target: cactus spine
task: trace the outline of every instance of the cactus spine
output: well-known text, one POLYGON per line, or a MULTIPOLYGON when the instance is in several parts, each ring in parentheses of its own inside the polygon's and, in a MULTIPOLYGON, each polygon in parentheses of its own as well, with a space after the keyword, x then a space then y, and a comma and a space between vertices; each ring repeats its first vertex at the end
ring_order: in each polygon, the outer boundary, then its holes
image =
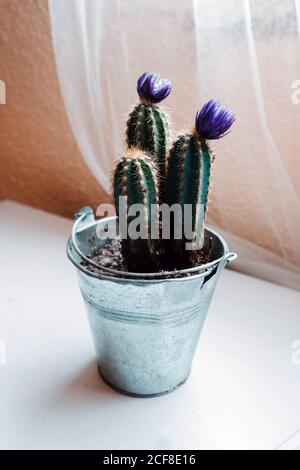
POLYGON ((151 238, 153 233, 159 234, 159 225, 158 216, 153 209, 158 206, 158 192, 157 173, 155 165, 150 156, 137 149, 131 149, 117 164, 114 171, 113 192, 116 210, 117 214, 120 220, 120 208, 123 202, 126 201, 128 213, 127 216, 127 232, 125 236, 121 232, 123 254, 130 271, 140 271, 144 272, 146 269, 150 271, 157 267, 159 244, 158 238, 151 238), (137 213, 131 210, 136 203, 140 205, 135 207, 139 213, 140 223, 140 238, 134 239, 131 234, 130 225, 136 219, 137 213), (120 195, 127 199, 120 199, 120 195))

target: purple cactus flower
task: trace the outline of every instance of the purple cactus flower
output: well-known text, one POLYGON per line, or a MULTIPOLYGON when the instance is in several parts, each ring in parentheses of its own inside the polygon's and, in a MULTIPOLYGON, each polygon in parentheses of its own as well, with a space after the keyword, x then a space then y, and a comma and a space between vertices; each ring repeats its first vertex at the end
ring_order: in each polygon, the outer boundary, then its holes
POLYGON ((153 103, 159 103, 169 95, 171 91, 172 86, 170 81, 166 79, 161 79, 160 74, 146 72, 139 77, 137 84, 137 91, 141 99, 153 103))
POLYGON ((223 137, 227 134, 229 130, 236 118, 235 114, 221 105, 217 100, 211 99, 197 112, 195 120, 195 127, 199 137, 205 139, 210 140, 214 140, 219 139, 223 137))

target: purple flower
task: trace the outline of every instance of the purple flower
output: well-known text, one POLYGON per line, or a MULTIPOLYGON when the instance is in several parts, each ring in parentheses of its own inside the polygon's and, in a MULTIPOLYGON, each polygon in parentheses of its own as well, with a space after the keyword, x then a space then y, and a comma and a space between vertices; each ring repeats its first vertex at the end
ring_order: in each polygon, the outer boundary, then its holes
POLYGON ((172 86, 170 81, 166 79, 161 79, 160 74, 146 72, 139 77, 137 84, 137 91, 141 99, 153 103, 158 103, 164 99, 170 94, 172 86))
POLYGON ((197 112, 195 120, 195 127, 198 134, 201 138, 209 140, 214 140, 219 139, 227 134, 230 128, 235 120, 235 114, 224 107, 223 108, 217 100, 211 99, 197 112))

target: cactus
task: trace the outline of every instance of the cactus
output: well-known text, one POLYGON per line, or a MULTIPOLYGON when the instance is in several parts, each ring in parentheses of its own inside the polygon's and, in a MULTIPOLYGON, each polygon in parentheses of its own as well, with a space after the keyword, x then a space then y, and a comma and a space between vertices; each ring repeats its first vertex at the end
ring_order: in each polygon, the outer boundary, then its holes
MULTIPOLYGON (((194 134, 180 136, 173 145, 170 151, 168 168, 167 189, 167 200, 170 207, 175 203, 180 204, 182 212, 182 217, 180 221, 182 229, 184 227, 185 205, 190 205, 192 218, 190 228, 194 235, 188 241, 182 232, 182 239, 176 240, 175 245, 183 247, 186 242, 195 242, 198 236, 201 249, 203 242, 204 221, 209 189, 210 175, 212 156, 211 151, 206 142, 201 142, 197 134, 194 134)), ((172 231, 174 236, 176 228, 175 226, 172 231)))
POLYGON ((187 239, 182 228, 182 239, 176 239, 176 227, 173 221, 171 228, 171 250, 175 250, 177 254, 186 260, 192 261, 194 257, 193 250, 198 250, 202 248, 204 240, 204 224, 207 206, 210 182, 211 166, 214 159, 214 154, 206 141, 222 138, 228 131, 235 119, 234 114, 224 108, 215 100, 210 100, 196 113, 195 128, 192 133, 181 136, 174 142, 169 155, 166 189, 166 197, 169 205, 180 204, 182 212, 181 226, 183 227, 186 210, 191 209, 191 220, 188 228, 192 231, 187 239), (186 251, 186 242, 191 244, 190 251, 186 251))
POLYGON ((159 75, 146 73, 139 78, 137 88, 141 101, 133 110, 127 123, 127 135, 128 151, 117 163, 114 170, 113 191, 116 210, 119 221, 119 226, 123 225, 125 216, 125 226, 120 227, 123 256, 128 269, 133 272, 156 272, 160 269, 177 268, 185 268, 195 263, 199 264, 199 253, 204 241, 204 224, 208 200, 211 170, 214 154, 207 141, 218 139, 226 135, 235 119, 235 114, 222 107, 216 100, 210 100, 197 112, 194 130, 189 134, 179 136, 171 147, 168 160, 166 160, 167 134, 166 117, 156 104, 170 94, 171 86, 167 80, 158 81, 159 75), (178 221, 174 216, 171 221, 170 240, 162 240, 164 231, 164 221, 159 218, 158 205, 166 202, 170 206, 178 204, 182 211, 178 221), (130 209, 136 204, 140 204, 138 220, 136 220, 137 214, 130 209), (189 224, 189 233, 185 233, 186 214, 190 217, 189 224), (181 229, 181 237, 177 239, 177 223, 181 229), (121 210, 124 200, 121 196, 126 197, 126 207, 121 210), (134 226, 136 230, 135 235, 131 230, 134 226), (186 242, 190 244, 187 250, 186 242))
POLYGON ((121 220, 120 213, 124 199, 120 199, 120 196, 126 197, 126 206, 125 210, 129 210, 135 204, 141 204, 141 210, 140 215, 141 219, 140 230, 141 238, 135 239, 131 239, 130 225, 135 219, 137 214, 127 214, 126 227, 126 235, 121 231, 123 255, 126 261, 129 271, 150 271, 157 268, 159 249, 159 240, 150 237, 156 231, 159 237, 159 225, 158 216, 153 209, 158 206, 158 192, 157 171, 154 163, 149 155, 138 149, 130 149, 126 155, 117 163, 114 171, 113 192, 116 210, 119 220, 121 220))
POLYGON ((127 123, 127 141, 128 147, 135 147, 145 151, 153 156, 156 163, 160 178, 163 180, 166 176, 167 144, 168 146, 168 119, 166 114, 157 104, 167 97, 171 91, 171 83, 165 79, 160 79, 159 74, 149 73, 145 73, 139 77, 137 84, 137 90, 140 98, 140 102, 133 110, 130 114, 127 123))

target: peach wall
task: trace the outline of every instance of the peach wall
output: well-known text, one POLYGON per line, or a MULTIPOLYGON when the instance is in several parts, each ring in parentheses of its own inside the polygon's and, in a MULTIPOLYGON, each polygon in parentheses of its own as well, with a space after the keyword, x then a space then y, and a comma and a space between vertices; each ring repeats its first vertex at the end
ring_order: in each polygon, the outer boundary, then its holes
POLYGON ((0 105, 0 168, 1 174, 0 199, 8 198, 66 216, 72 216, 77 209, 87 204, 96 206, 107 197, 84 163, 70 130, 59 89, 51 40, 47 0, 0 0, 0 79, 5 81, 7 89, 7 101, 5 105, 0 105))

